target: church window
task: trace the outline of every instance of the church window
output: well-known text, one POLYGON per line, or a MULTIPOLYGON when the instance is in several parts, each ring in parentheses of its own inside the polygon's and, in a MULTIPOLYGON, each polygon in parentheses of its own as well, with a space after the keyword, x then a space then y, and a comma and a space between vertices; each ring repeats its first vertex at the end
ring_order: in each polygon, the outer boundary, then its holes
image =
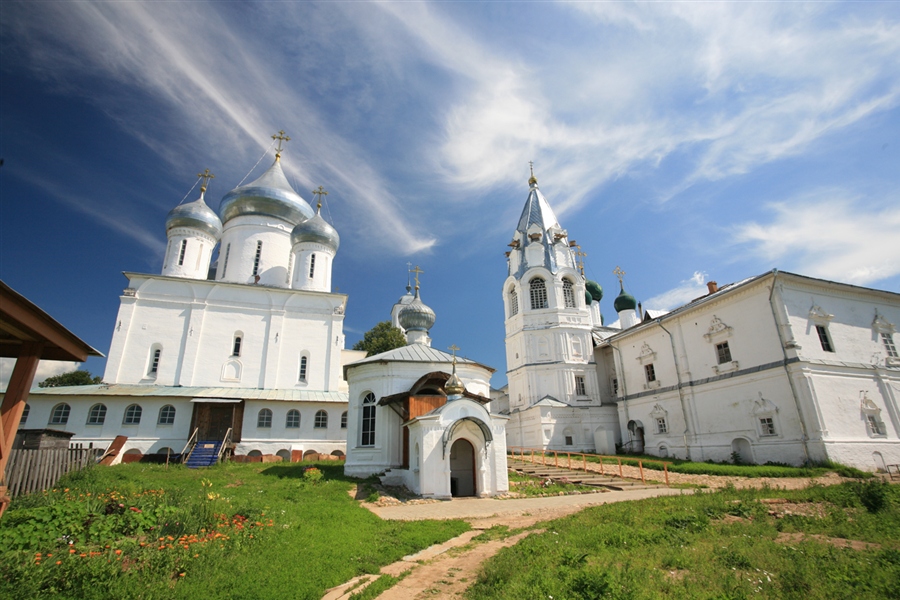
POLYGON ((242 340, 242 336, 239 334, 235 334, 233 341, 233 351, 232 356, 239 357, 241 354, 242 340))
POLYGON ((887 353, 888 357, 895 358, 899 358, 898 352, 893 340, 891 333, 883 332, 880 334, 887 353))
POLYGON ((618 379, 613 377, 612 382, 612 389, 613 395, 617 395, 619 390, 619 386, 618 379))
POLYGON ((544 280, 539 278, 531 279, 530 286, 530 296, 531 308, 534 310, 548 308, 547 293, 544 280))
POLYGON ((716 345, 717 358, 718 364, 723 364, 727 363, 732 362, 732 358, 728 342, 724 342, 716 345))
POLYGON ((587 396, 585 381, 585 377, 577 375, 575 377, 575 391, 576 395, 581 396, 587 396))
POLYGON ((99 403, 94 405, 90 408, 87 420, 87 425, 102 425, 105 421, 105 419, 107 408, 103 403, 99 403))
POLYGON ((124 417, 123 424, 130 425, 135 425, 140 424, 142 413, 142 409, 140 405, 136 404, 132 404, 126 408, 124 417))
POLYGON ((326 411, 320 409, 315 415, 314 424, 314 428, 319 429, 323 429, 327 428, 328 424, 328 416, 326 411))
POLYGON ((261 258, 261 254, 263 242, 261 240, 257 242, 257 246, 254 261, 252 275, 255 276, 259 274, 259 269, 261 258))
POLYGON ((774 419, 771 417, 763 417, 759 419, 760 427, 760 436, 775 436, 776 434, 774 419))
POLYGON ((182 240, 180 249, 179 254, 178 262, 178 266, 183 266, 186 250, 187 240, 182 240))
POLYGON ((299 410, 295 409, 292 409, 288 411, 286 419, 286 428, 299 428, 300 426, 301 419, 299 410))
POLYGON ((258 413, 257 426, 259 428, 272 428, 272 411, 266 408, 262 408, 258 413))
POLYGON ((151 356, 150 363, 148 367, 148 376, 155 376, 158 372, 159 365, 161 356, 161 348, 156 347, 152 351, 151 356))
POLYGON ((30 412, 30 405, 26 403, 20 420, 20 424, 24 424, 26 421, 30 412))
POLYGON ((158 421, 158 425, 170 425, 174 424, 175 417, 176 411, 175 407, 171 405, 165 405, 159 410, 158 421))
POLYGON ((305 382, 307 381, 308 361, 308 356, 301 356, 300 360, 298 381, 305 382))
POLYGON ((657 430, 657 434, 667 434, 668 430, 667 422, 665 417, 656 418, 657 430))
POLYGON ((314 276, 315 268, 315 260, 316 256, 315 254, 311 254, 310 258, 309 277, 311 280, 314 276))
POLYGON ((67 424, 70 411, 70 406, 64 402, 55 406, 51 413, 49 424, 67 424))
POLYGON ((223 279, 226 274, 230 252, 231 244, 229 243, 226 247, 225 255, 223 263, 222 276, 223 279))
POLYGON ((573 283, 567 279, 563 279, 563 286, 564 306, 567 308, 576 308, 575 297, 573 287, 573 283))
POLYGON ((509 292, 510 304, 510 316, 517 315, 519 310, 517 293, 515 287, 511 287, 509 292))
POLYGON ((285 284, 289 284, 290 282, 293 265, 294 256, 292 252, 289 256, 289 260, 286 275, 285 284))
POLYGON ((830 339, 826 326, 822 325, 816 325, 816 329, 822 349, 827 352, 835 352, 834 348, 830 339))
POLYGON ((569 435, 565 435, 565 445, 568 446, 572 446, 573 444, 573 436, 569 435))
POLYGON ((872 436, 883 436, 887 434, 883 423, 876 414, 867 414, 866 416, 868 433, 872 436))
POLYGON ((347 428, 348 418, 348 413, 349 412, 345 411, 341 414, 340 427, 341 429, 345 429, 347 428))
POLYGON ((650 383, 656 381, 655 369, 653 363, 648 363, 650 364, 644 365, 645 370, 645 374, 647 382, 650 383))
POLYGON ((361 431, 361 446, 374 446, 375 442, 376 399, 373 393, 369 392, 363 399, 362 408, 361 431))

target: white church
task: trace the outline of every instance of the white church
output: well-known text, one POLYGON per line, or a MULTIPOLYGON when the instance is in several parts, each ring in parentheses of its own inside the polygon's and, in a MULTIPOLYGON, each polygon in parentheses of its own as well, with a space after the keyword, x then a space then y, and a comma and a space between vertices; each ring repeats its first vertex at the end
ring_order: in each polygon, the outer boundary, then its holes
POLYGON ((613 303, 619 321, 606 328, 598 310, 603 291, 580 272, 576 260, 580 252, 561 227, 532 174, 529 193, 508 252, 508 276, 502 287, 505 316, 508 389, 494 409, 509 416, 507 446, 615 454, 615 450, 697 460, 801 463, 831 460, 870 471, 900 462, 900 361, 894 337, 900 318, 900 294, 807 277, 776 270, 720 287, 709 281, 708 293, 670 312, 643 310, 625 288, 619 267, 620 293, 613 303))
POLYGON ((73 441, 105 448, 119 435, 127 438, 121 453, 127 462, 148 454, 180 453, 189 439, 204 441, 231 439, 237 455, 277 454, 287 460, 312 454, 343 456, 346 450, 348 396, 341 370, 343 363, 365 355, 344 349, 343 322, 347 296, 332 292, 332 266, 341 241, 336 230, 289 185, 281 165, 282 142, 289 139, 280 131, 274 162, 257 180, 226 193, 217 212, 208 207, 205 196, 210 173, 204 173, 199 199, 173 208, 166 221, 168 245, 160 274, 124 273, 129 283, 122 293, 102 385, 33 389, 20 427, 61 429, 76 433, 73 441), (211 266, 211 258, 218 245, 218 260, 211 266))

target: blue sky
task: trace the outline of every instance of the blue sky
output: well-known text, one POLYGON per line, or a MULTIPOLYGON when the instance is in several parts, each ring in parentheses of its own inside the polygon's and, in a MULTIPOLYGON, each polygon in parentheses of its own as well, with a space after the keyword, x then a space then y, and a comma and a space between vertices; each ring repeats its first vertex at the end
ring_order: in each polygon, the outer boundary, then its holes
MULTIPOLYGON (((321 184, 329 191, 326 213, 343 238, 334 268, 334 285, 350 296, 345 326, 349 346, 381 319, 405 290, 407 261, 422 266, 422 297, 438 314, 432 336, 438 349, 457 344, 463 354, 499 369, 493 385, 505 384, 501 286, 506 274, 504 253, 527 195, 528 160, 563 226, 586 252, 586 273, 607 291, 601 311, 614 322, 615 266, 624 268, 626 288, 649 308, 672 308, 703 293, 707 279, 726 284, 773 268, 900 292, 900 7, 896 2, 811 3, 699 2, 450 2, 80 3, 4 1, 0 53, 0 277, 99 350, 107 352, 126 271, 159 273, 165 246, 164 217, 190 191, 203 168, 216 173, 206 197, 212 206, 243 179, 271 145, 271 134, 283 128, 292 138, 284 157, 285 172, 302 197, 321 184)), ((85 368, 102 374, 105 361, 91 358, 85 368)), ((253 173, 269 166, 271 151, 253 173)))

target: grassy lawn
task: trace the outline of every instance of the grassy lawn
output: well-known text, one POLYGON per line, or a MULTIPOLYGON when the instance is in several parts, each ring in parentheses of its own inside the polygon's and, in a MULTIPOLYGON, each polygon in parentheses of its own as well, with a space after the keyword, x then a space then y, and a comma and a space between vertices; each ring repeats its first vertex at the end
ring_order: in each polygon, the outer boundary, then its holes
POLYGON ((201 470, 138 464, 94 468, 63 479, 56 490, 17 499, 0 522, 0 597, 43 598, 320 598, 325 590, 433 544, 455 536, 470 528, 463 521, 387 522, 358 506, 348 493, 356 481, 343 477, 343 466, 324 462, 305 474, 308 464, 229 464, 201 470))
POLYGON ((564 519, 540 524, 546 532, 532 536, 490 558, 466 597, 472 599, 500 599, 547 598, 574 600, 600 598, 746 598, 753 597, 817 599, 846 598, 900 598, 900 488, 872 480, 829 487, 817 486, 795 491, 726 489, 715 493, 702 493, 593 507, 564 519), (846 548, 844 540, 868 541, 857 549, 846 548), (764 502, 763 498, 778 498, 789 502, 764 502))
POLYGON ((508 475, 510 487, 510 492, 514 492, 527 497, 537 497, 551 495, 558 495, 562 493, 587 492, 599 492, 604 491, 594 487, 576 484, 567 483, 559 479, 552 479, 550 484, 546 483, 549 480, 522 474, 509 470, 508 475))

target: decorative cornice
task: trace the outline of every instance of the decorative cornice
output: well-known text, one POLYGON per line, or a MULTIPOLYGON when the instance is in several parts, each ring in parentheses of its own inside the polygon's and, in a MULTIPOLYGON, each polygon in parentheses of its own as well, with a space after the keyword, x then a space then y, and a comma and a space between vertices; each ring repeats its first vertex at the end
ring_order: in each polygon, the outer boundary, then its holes
POLYGON ((809 318, 814 321, 823 322, 828 323, 834 318, 834 314, 830 314, 814 302, 809 312, 809 318))
POLYGON ((715 339, 732 336, 733 328, 724 323, 717 315, 713 315, 710 326, 706 334, 704 334, 704 338, 709 342, 711 342, 715 339))
POLYGON ((635 360, 639 360, 642 365, 654 362, 655 360, 656 354, 648 344, 644 342, 641 348, 640 354, 635 360))
POLYGON ((759 392, 759 399, 754 401, 754 404, 751 413, 754 416, 777 413, 779 409, 772 401, 763 397, 762 392, 759 392))

